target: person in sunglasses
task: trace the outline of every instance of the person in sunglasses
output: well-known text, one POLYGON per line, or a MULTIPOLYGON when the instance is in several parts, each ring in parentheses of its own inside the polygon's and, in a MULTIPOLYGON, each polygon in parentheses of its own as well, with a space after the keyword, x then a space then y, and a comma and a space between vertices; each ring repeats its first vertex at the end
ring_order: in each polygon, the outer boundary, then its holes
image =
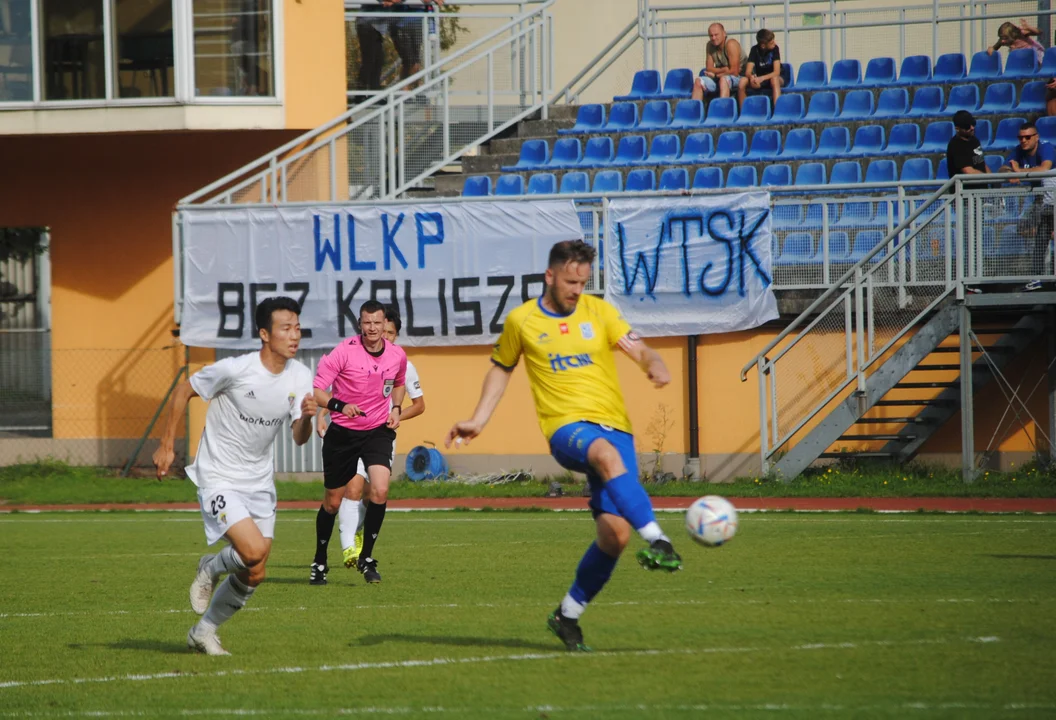
MULTIPOLYGON (((1049 188, 1040 201, 1032 204, 1031 217, 1019 225, 1026 239, 1033 240, 1031 273, 1037 276, 1052 275, 1051 264, 1046 272, 1045 257, 1053 237, 1054 217, 1052 181, 1030 182, 1034 186, 1041 184, 1049 188)), ((1036 125, 1029 121, 1021 126, 1018 133, 1018 145, 1007 157, 999 172, 1015 174, 1050 171, 1056 163, 1056 146, 1041 140, 1036 125)), ((1034 291, 1042 286, 1039 278, 1028 283, 1025 289, 1034 291)), ((1021 181, 1015 177, 1008 180, 1012 184, 1017 184, 1021 181)))

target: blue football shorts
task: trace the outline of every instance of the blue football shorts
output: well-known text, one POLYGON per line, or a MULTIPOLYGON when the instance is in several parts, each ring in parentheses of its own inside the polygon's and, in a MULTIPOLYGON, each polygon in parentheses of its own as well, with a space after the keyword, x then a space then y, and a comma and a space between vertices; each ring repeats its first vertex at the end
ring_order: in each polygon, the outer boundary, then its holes
POLYGON ((623 517, 604 489, 604 481, 590 466, 587 459, 588 449, 595 440, 603 438, 615 447, 620 454, 626 469, 637 479, 639 475, 633 435, 607 426, 585 421, 579 421, 562 426, 552 436, 550 440, 551 453, 561 466, 569 470, 586 474, 591 492, 589 504, 595 519, 601 512, 623 517))

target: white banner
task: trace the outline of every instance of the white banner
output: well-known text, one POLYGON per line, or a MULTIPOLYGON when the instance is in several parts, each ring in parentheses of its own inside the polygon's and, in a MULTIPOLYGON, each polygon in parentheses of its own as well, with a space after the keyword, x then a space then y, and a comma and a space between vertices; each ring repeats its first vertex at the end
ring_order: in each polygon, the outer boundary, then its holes
POLYGON ((251 349, 260 346, 253 322, 255 307, 268 296, 287 295, 302 303, 303 348, 328 348, 357 333, 359 306, 368 299, 399 305, 403 323, 401 343, 408 346, 491 344, 498 338, 506 314, 519 304, 541 294, 549 249, 557 241, 584 238, 578 215, 572 201, 353 206, 182 210, 183 268, 182 342, 190 346, 251 349))
POLYGON ((613 200, 610 205, 608 236, 606 246, 606 296, 642 336, 666 336, 730 332, 752 328, 779 317, 772 287, 771 218, 768 192, 750 192, 741 194, 675 198, 613 200))

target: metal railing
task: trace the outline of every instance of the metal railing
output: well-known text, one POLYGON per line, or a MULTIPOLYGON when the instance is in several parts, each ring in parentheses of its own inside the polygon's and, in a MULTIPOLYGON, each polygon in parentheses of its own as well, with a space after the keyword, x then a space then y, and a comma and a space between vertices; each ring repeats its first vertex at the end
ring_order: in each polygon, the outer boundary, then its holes
MULTIPOLYGON (((1008 175, 983 175, 971 180, 974 189, 966 189, 964 176, 946 182, 928 197, 911 201, 911 211, 869 253, 848 269, 740 371, 742 382, 754 366, 758 374, 762 473, 766 473, 774 456, 821 413, 851 392, 864 392, 867 379, 900 340, 910 334, 928 314, 949 297, 963 298, 967 287, 980 283, 1056 278, 1049 242, 1041 238, 1024 239, 1023 233, 1048 213, 1048 233, 1052 232, 1053 204, 1044 202, 1047 188, 1029 187, 989 189, 984 184, 1006 182, 1008 175), (1017 199, 1015 210, 1007 215, 1020 220, 1007 235, 1010 245, 1003 254, 993 227, 994 214, 1010 209, 997 199, 1017 199), (1037 266, 1038 249, 1043 244, 1041 267, 1037 266), (1027 197, 1034 211, 1024 213, 1027 197)), ((1052 172, 1026 175, 1022 178, 1056 177, 1052 172)))
POLYGON ((556 0, 548 0, 532 10, 503 25, 445 59, 439 68, 426 68, 322 126, 295 139, 179 201, 181 205, 208 204, 279 203, 396 197, 465 153, 533 112, 542 111, 544 118, 552 71, 552 50, 549 10, 556 0))

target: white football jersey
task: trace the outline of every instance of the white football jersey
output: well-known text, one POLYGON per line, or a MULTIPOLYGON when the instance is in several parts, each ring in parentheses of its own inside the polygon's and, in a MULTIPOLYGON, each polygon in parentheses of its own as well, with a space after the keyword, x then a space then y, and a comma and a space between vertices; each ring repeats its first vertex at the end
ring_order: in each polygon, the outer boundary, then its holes
POLYGON ((405 384, 407 397, 411 399, 422 397, 424 393, 421 388, 418 373, 412 362, 408 358, 405 376, 405 384))
POLYGON ((274 487, 273 442, 287 424, 300 418, 302 399, 312 392, 313 373, 298 360, 288 360, 282 372, 276 375, 265 368, 257 351, 244 355, 223 359, 191 376, 190 383, 197 394, 209 403, 204 428, 194 463, 186 468, 188 476, 199 487, 233 487, 245 491, 274 487))

